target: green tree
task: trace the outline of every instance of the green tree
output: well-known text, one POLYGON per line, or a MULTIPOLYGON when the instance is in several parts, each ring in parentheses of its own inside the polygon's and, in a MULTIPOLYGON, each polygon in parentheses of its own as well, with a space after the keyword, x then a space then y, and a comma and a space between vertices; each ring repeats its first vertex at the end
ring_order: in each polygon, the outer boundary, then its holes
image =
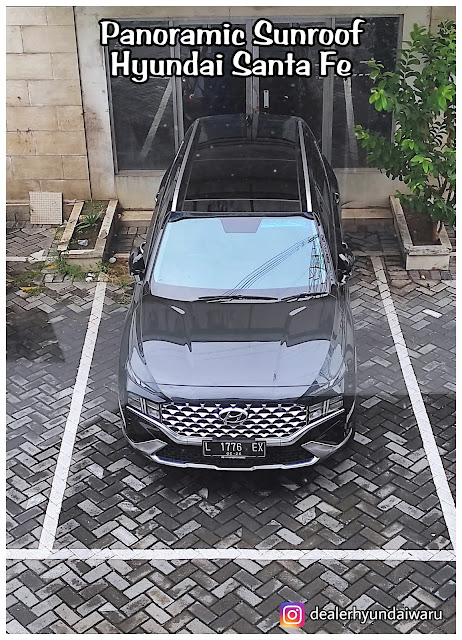
POLYGON ((395 72, 385 71, 383 65, 372 60, 367 63, 371 68, 370 76, 374 83, 369 100, 376 110, 392 112, 395 124, 392 141, 359 125, 355 129, 357 137, 367 152, 369 164, 378 168, 388 176, 402 180, 409 188, 410 194, 398 193, 404 205, 410 209, 430 216, 434 223, 434 237, 438 236, 443 223, 453 225, 455 221, 455 185, 456 163, 455 138, 455 95, 456 35, 455 22, 449 21, 440 24, 436 34, 431 34, 423 27, 415 24, 405 48, 401 49, 395 72))

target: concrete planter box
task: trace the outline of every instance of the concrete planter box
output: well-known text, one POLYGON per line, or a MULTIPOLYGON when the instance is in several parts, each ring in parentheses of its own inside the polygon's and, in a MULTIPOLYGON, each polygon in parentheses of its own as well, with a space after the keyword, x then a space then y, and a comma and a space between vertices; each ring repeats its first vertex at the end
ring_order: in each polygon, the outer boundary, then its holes
POLYGON ((81 212, 83 207, 83 202, 76 203, 73 208, 62 237, 57 249, 59 253, 65 253, 66 261, 70 263, 78 264, 85 268, 89 269, 96 268, 97 263, 105 259, 115 228, 117 221, 116 211, 119 200, 110 200, 107 207, 95 245, 93 249, 84 248, 77 250, 69 250, 69 245, 81 212))
POLYGON ((429 270, 434 269, 445 270, 449 270, 449 260, 452 248, 447 232, 444 225, 440 234, 440 244, 434 245, 414 245, 412 241, 411 237, 401 204, 399 199, 390 195, 391 211, 392 209, 395 230, 398 238, 401 252, 403 256, 406 270, 429 270))

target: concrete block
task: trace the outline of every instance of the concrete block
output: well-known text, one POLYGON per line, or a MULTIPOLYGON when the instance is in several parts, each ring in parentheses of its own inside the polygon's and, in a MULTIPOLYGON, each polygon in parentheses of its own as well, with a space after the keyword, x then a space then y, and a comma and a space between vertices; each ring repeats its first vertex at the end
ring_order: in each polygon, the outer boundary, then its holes
POLYGON ((62 131, 84 130, 84 126, 82 108, 81 106, 57 106, 58 129, 62 131))
POLYGON ((47 23, 50 25, 74 25, 74 19, 73 10, 72 6, 62 6, 60 7, 46 7, 46 11, 47 23))
POLYGON ((7 131, 13 131, 17 130, 26 131, 30 130, 39 131, 56 131, 58 128, 56 107, 52 106, 47 106, 35 107, 37 106, 13 107, 6 107, 7 131))
POLYGON ((32 133, 25 131, 6 132, 6 149, 7 155, 14 156, 24 156, 35 155, 35 145, 32 133))
POLYGON ((73 26, 62 26, 49 25, 45 26, 24 26, 22 29, 22 34, 24 51, 29 53, 52 52, 76 52, 76 46, 75 31, 73 26))
POLYGON ((52 53, 51 56, 53 77, 59 79, 79 79, 79 71, 77 55, 76 53, 52 53))
POLYGON ((62 191, 64 199, 90 199, 90 193, 89 184, 88 180, 40 180, 40 186, 42 191, 62 191))
POLYGON ((40 191, 40 184, 38 180, 12 180, 7 182, 6 189, 6 199, 10 201, 16 200, 20 201, 24 201, 29 199, 29 191, 40 191))
POLYGON ((7 183, 13 180, 14 180, 13 170, 12 165, 12 161, 11 157, 6 156, 6 179, 7 183))
POLYGON ((6 104, 12 106, 24 106, 29 105, 29 96, 28 92, 27 83, 25 80, 6 80, 6 104))
MULTIPOLYGON (((63 179, 63 174, 62 160, 61 156, 41 156, 19 157, 17 156, 12 158, 13 170, 15 179, 63 179)), ((46 191, 60 191, 52 189, 43 189, 46 191)))
POLYGON ((27 7, 6 7, 6 25, 47 25, 46 8, 44 7, 34 7, 31 6, 27 7))
POLYGON ((7 54, 6 59, 6 74, 8 79, 15 80, 22 80, 50 79, 53 77, 52 72, 51 58, 50 54, 45 53, 43 54, 7 54))
POLYGON ((85 136, 83 131, 74 131, 66 132, 56 131, 45 132, 39 131, 33 133, 38 155, 86 155, 85 136))
POLYGON ((6 26, 6 53, 22 53, 23 51, 22 39, 21 34, 21 30, 19 26, 6 26))
POLYGON ((87 160, 86 156, 63 156, 63 174, 65 179, 88 179, 88 173, 87 160))
POLYGON ((74 80, 31 80, 28 84, 31 105, 81 105, 81 95, 79 82, 74 80))

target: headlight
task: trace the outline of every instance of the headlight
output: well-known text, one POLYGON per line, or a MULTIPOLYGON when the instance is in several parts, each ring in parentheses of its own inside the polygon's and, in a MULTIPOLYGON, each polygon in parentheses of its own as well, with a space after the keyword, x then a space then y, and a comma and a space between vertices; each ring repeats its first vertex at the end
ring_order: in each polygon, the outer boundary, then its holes
POLYGON ((309 409, 309 422, 312 422, 318 419, 324 415, 324 401, 310 406, 309 409))
POLYGON ((337 397, 328 399, 318 403, 314 404, 309 407, 309 422, 313 422, 320 419, 320 418, 329 416, 331 414, 335 413, 343 408, 343 399, 342 395, 337 397))
POLYGON ((160 420, 161 418, 161 405, 157 403, 155 403, 149 400, 146 400, 145 402, 147 410, 147 414, 151 417, 155 419, 160 420))
POLYGON ((141 405, 142 398, 139 396, 131 392, 127 392, 127 401, 128 405, 140 411, 142 411, 142 403, 141 405))
POLYGON ((337 396, 339 397, 327 399, 327 412, 328 414, 333 413, 341 409, 343 409, 343 396, 337 396))
POLYGON ((161 419, 161 405, 131 392, 128 392, 127 395, 128 405, 150 417, 159 420, 161 419))

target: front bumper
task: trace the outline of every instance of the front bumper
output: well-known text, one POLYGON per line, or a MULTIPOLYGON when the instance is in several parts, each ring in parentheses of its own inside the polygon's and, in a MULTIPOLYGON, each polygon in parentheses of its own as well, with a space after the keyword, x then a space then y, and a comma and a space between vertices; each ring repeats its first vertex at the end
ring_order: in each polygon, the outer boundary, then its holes
POLYGON ((288 445, 273 442, 267 444, 267 451, 265 459, 251 458, 212 458, 203 456, 201 447, 196 444, 175 442, 156 426, 153 420, 128 407, 121 409, 124 424, 123 431, 128 442, 136 450, 157 463, 168 466, 230 471, 251 471, 275 469, 287 470, 311 466, 333 454, 344 446, 354 433, 354 402, 349 410, 301 431, 300 436, 288 445))

